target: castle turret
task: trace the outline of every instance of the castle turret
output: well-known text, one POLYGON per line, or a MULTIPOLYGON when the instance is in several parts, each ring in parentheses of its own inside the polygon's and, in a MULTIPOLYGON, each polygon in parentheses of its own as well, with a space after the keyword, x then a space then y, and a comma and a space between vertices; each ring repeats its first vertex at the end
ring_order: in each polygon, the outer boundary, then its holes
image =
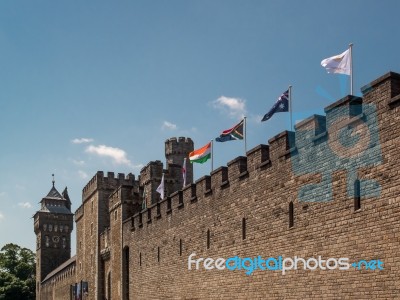
POLYGON ((50 272, 69 259, 71 254, 71 232, 73 228, 73 215, 70 210, 71 204, 66 188, 62 195, 58 192, 54 185, 54 178, 53 180, 53 186, 47 195, 40 201, 41 207, 34 215, 34 230, 37 238, 36 247, 36 273, 37 289, 36 291, 37 299, 40 299, 40 284, 50 272))
POLYGON ((177 140, 176 136, 166 140, 165 143, 165 155, 167 163, 167 166, 166 166, 170 181, 169 182, 171 193, 177 191, 183 187, 183 182, 182 169, 185 157, 187 158, 186 167, 186 185, 193 183, 193 165, 189 161, 188 157, 190 152, 194 151, 194 143, 190 138, 180 137, 177 140))

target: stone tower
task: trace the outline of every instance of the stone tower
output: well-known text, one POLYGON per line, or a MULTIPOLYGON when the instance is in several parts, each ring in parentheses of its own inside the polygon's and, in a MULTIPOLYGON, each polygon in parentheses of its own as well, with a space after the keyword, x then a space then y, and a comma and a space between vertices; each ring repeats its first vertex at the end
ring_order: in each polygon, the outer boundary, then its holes
POLYGON ((36 235, 36 291, 37 299, 40 299, 40 284, 48 274, 70 258, 71 254, 71 232, 73 228, 73 215, 71 212, 71 204, 66 187, 61 195, 55 187, 53 178, 53 186, 47 195, 40 201, 41 207, 34 215, 34 231, 36 235))
POLYGON ((180 137, 177 140, 176 136, 166 140, 165 143, 165 154, 167 166, 166 166, 168 174, 171 179, 175 179, 174 182, 171 182, 172 186, 171 188, 173 192, 182 188, 183 179, 182 174, 182 169, 184 158, 187 158, 186 165, 186 185, 193 183, 193 165, 189 161, 188 157, 190 152, 194 151, 194 143, 190 138, 180 137))

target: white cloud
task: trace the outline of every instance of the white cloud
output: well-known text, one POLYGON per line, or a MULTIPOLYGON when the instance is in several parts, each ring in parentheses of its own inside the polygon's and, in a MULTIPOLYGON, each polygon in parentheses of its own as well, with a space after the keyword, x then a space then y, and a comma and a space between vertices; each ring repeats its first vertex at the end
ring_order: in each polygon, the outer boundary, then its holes
POLYGON ((4 218, 4 216, 2 212, 0 212, 0 220, 1 222, 4 218))
POLYGON ((72 162, 73 163, 76 165, 84 165, 85 163, 85 161, 81 160, 70 159, 72 162))
POLYGON ((18 203, 18 206, 24 209, 28 209, 32 207, 32 205, 28 202, 22 202, 18 203))
POLYGON ((163 130, 167 129, 168 130, 175 130, 177 129, 177 125, 169 122, 168 121, 164 121, 162 126, 161 129, 163 130))
POLYGON ((96 154, 96 155, 104 157, 108 157, 112 159, 114 163, 124 165, 132 166, 131 162, 127 157, 127 155, 125 151, 121 149, 107 146, 105 145, 93 146, 95 145, 91 145, 86 148, 85 152, 92 154, 96 154))
POLYGON ((74 144, 76 144, 89 143, 95 141, 91 138, 76 138, 70 141, 74 144))
POLYGON ((79 170, 78 173, 79 177, 83 179, 87 179, 88 178, 88 174, 85 172, 81 170, 79 170))
POLYGON ((6 196, 6 192, 0 192, 0 197, 2 197, 6 196))
POLYGON ((212 106, 216 109, 219 110, 224 113, 228 113, 229 117, 234 118, 242 118, 245 116, 246 112, 246 108, 245 101, 244 99, 227 97, 226 96, 222 96, 217 99, 211 102, 212 106))

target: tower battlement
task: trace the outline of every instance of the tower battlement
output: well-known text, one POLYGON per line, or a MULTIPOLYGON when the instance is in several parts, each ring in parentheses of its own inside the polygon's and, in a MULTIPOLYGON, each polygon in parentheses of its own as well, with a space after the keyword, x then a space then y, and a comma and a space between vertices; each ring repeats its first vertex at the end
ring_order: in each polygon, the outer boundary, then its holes
POLYGON ((174 155, 185 155, 189 152, 193 151, 193 148, 194 144, 191 138, 187 137, 181 137, 177 138, 175 137, 171 137, 165 141, 165 154, 167 158, 167 162, 170 158, 172 160, 174 155))
POLYGON ((135 180, 135 176, 131 173, 127 174, 119 173, 116 177, 113 172, 107 172, 107 176, 104 176, 104 171, 98 171, 86 185, 82 191, 82 196, 83 202, 91 196, 96 190, 103 189, 114 189, 120 185, 125 184, 132 185, 135 180))

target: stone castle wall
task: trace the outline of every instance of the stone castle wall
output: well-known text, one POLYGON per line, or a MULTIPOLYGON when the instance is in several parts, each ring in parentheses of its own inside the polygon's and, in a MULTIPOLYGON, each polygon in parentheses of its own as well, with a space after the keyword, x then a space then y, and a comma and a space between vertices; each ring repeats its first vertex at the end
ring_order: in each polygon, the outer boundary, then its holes
MULTIPOLYGON (((293 299, 350 298, 355 299, 396 298, 400 291, 400 284, 396 278, 400 272, 400 258, 398 254, 400 247, 400 199, 398 195, 400 130, 399 111, 400 75, 389 73, 374 82, 364 90, 364 98, 347 97, 326 108, 327 117, 315 116, 296 126, 296 135, 308 140, 304 144, 290 132, 284 132, 269 140, 269 146, 259 146, 248 152, 246 157, 239 157, 183 190, 175 193, 169 198, 124 222, 123 235, 123 247, 129 247, 130 258, 129 283, 130 299, 293 299), (350 156, 361 149, 347 148, 343 153, 344 158, 334 156, 320 157, 318 152, 311 152, 310 163, 320 165, 340 162, 340 168, 333 169, 330 183, 312 193, 304 191, 304 199, 299 199, 299 189, 306 184, 323 182, 323 175, 294 170, 292 159, 296 156, 296 146, 302 147, 310 144, 322 151, 327 144, 337 143, 340 137, 333 132, 326 133, 323 123, 329 127, 339 114, 348 116, 347 126, 353 126, 356 133, 362 131, 364 122, 362 114, 372 117, 373 111, 356 111, 362 99, 364 105, 374 104, 377 120, 369 129, 373 131, 375 125, 379 130, 379 142, 370 146, 367 154, 374 163, 364 165, 356 170, 356 176, 367 183, 368 194, 361 194, 361 209, 355 209, 355 196, 352 186, 354 179, 347 169, 352 167, 350 156), (196 253, 195 258, 242 257, 276 257, 280 255, 287 257, 348 257, 351 261, 379 259, 384 262, 384 270, 314 270, 303 270, 289 271, 284 275, 279 271, 265 271, 257 270, 249 277, 244 271, 192 270, 188 270, 188 255, 196 253), (368 179, 377 182, 379 187, 368 185, 368 179), (381 161, 376 163, 372 160, 381 153, 381 161), (324 199, 326 194, 331 194, 333 199, 324 199), (293 227, 289 218, 293 210, 293 227)), ((308 164, 302 167, 307 172, 308 164)))
POLYGON ((76 212, 77 236, 76 281, 88 280, 90 292, 86 299, 153 299, 296 299, 347 298, 351 299, 396 298, 400 291, 400 257, 398 253, 400 246, 400 203, 399 190, 400 174, 398 165, 400 140, 400 74, 388 73, 363 88, 363 98, 348 96, 325 108, 326 116, 312 116, 296 125, 296 132, 283 132, 270 139, 267 145, 260 145, 247 152, 245 157, 237 157, 224 166, 156 203, 149 201, 146 209, 138 211, 132 207, 142 199, 143 185, 151 183, 156 186, 161 179, 159 163, 152 163, 144 168, 138 181, 110 176, 104 177, 100 171, 83 190, 83 205, 76 212), (188 270, 188 256, 195 253, 195 258, 262 257, 277 257, 330 258, 348 257, 352 263, 363 259, 384 261, 384 270, 289 270, 284 276, 281 271, 256 270, 250 275, 246 275, 244 270, 188 270), (356 137, 348 147, 340 148, 341 141, 347 137, 339 132, 340 126, 348 129, 345 133, 356 137), (89 234, 91 223, 96 223, 93 236, 89 234), (365 140, 370 141, 365 149, 365 140))

